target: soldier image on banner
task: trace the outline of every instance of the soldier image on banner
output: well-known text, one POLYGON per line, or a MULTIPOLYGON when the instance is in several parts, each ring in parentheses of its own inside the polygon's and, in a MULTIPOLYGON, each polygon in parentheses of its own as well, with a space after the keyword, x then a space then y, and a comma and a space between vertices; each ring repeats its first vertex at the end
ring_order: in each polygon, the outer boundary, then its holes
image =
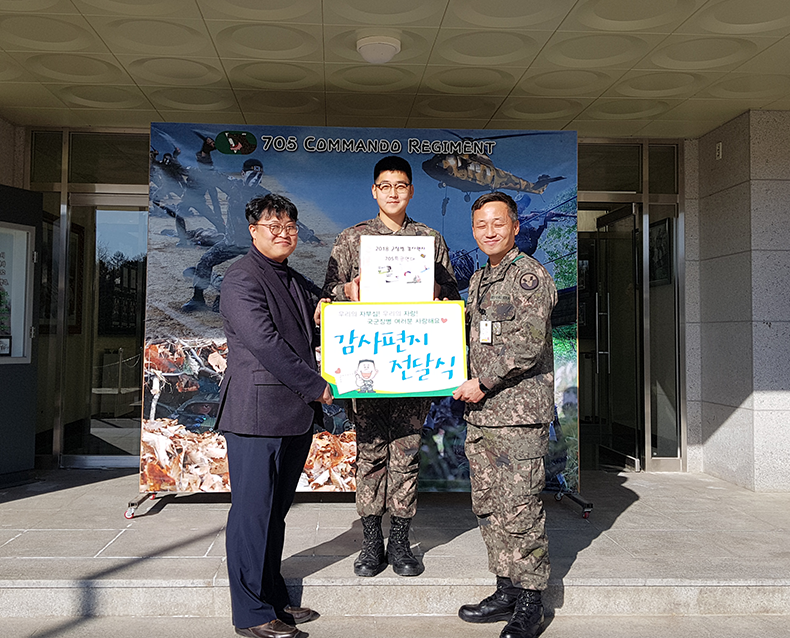
POLYGON ((488 553, 489 570, 497 576, 496 592, 477 604, 463 605, 458 612, 462 620, 474 623, 508 621, 499 638, 535 638, 543 628, 541 593, 547 586, 550 568, 543 506, 539 496, 545 485, 544 455, 548 452, 549 424, 554 416, 554 368, 551 315, 558 298, 555 283, 543 266, 514 245, 519 229, 517 205, 507 193, 495 192, 482 196, 472 205, 472 231, 481 251, 488 256, 488 264, 471 277, 467 307, 470 377, 454 392, 454 398, 466 401, 467 436, 465 450, 469 460, 473 507, 488 553))
MULTIPOLYGON (((260 160, 252 158, 244 161, 240 178, 229 176, 223 188, 228 193, 228 208, 226 230, 223 237, 205 252, 195 267, 186 270, 184 275, 193 274, 193 297, 181 307, 181 311, 186 312, 208 310, 203 293, 212 282, 213 267, 247 253, 251 245, 250 235, 247 229, 247 221, 244 214, 246 204, 254 197, 268 194, 269 190, 260 186, 260 181, 263 174, 263 166, 260 160)), ((220 298, 218 294, 212 305, 212 310, 218 313, 220 298)))

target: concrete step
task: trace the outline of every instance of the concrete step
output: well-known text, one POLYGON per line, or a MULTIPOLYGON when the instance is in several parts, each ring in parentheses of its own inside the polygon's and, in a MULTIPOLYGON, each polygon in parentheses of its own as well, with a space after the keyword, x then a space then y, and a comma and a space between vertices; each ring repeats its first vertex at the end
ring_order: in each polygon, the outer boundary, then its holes
MULTIPOLYGON (((549 618, 541 638, 674 638, 681 636, 700 638, 743 638, 750 635, 771 638, 786 636, 790 616, 749 615, 745 616, 574 616, 549 618)), ((91 638, 98 636, 111 636, 115 638, 138 638, 142 636, 161 636, 169 638, 236 638, 230 618, 122 617, 82 617, 65 619, 61 618, 9 619, 3 620, 2 635, 6 638, 91 638)), ((456 617, 441 616, 421 617, 351 617, 323 616, 315 621, 299 627, 316 638, 402 638, 406 636, 417 638, 497 638, 504 624, 472 625, 462 622, 456 617)))
MULTIPOLYGON (((582 519, 580 508, 566 499, 557 503, 549 494, 545 500, 553 575, 545 599, 547 613, 556 619, 604 616, 641 616, 790 615, 790 582, 787 549, 790 545, 790 494, 756 495, 703 475, 642 475, 587 477, 585 496, 595 504, 590 518, 582 519)), ((230 609, 226 575, 224 527, 229 505, 228 495, 165 496, 142 506, 133 521, 122 519, 126 503, 136 490, 136 474, 84 483, 60 476, 59 482, 14 488, 0 493, 0 616, 4 618, 154 617, 165 615, 211 619, 226 617, 230 609)), ((294 599, 333 617, 454 617, 460 604, 476 602, 493 591, 494 577, 488 572, 485 548, 470 509, 469 494, 422 494, 412 529, 413 547, 426 566, 420 577, 402 578, 387 570, 374 578, 356 578, 351 567, 363 537, 351 495, 300 494, 289 515, 283 569, 294 599)))
MULTIPOLYGON (((221 617, 227 615, 230 605, 226 577, 213 579, 180 579, 26 580, 0 581, 0 617, 93 616, 159 616, 164 612, 172 616, 221 617)), ((551 582, 543 597, 547 615, 567 616, 612 615, 721 615, 790 614, 790 583, 766 582, 641 581, 625 579, 589 579, 584 581, 551 582)), ((462 604, 478 601, 493 591, 492 578, 434 578, 423 576, 407 580, 380 576, 374 579, 319 577, 288 581, 292 599, 318 610, 340 616, 454 616, 462 604)))

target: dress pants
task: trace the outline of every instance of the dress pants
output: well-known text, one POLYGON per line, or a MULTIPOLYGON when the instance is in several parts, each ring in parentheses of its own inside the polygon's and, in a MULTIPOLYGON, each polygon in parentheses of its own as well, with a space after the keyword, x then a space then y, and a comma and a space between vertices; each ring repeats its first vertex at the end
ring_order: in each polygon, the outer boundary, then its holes
POLYGON ((298 482, 311 445, 312 433, 309 429, 304 435, 277 437, 252 436, 223 432, 227 442, 232 501, 228 517, 226 536, 226 548, 233 623, 236 628, 247 628, 263 624, 278 618, 293 625, 293 618, 282 610, 291 603, 280 571, 285 534, 285 517, 292 503, 298 482))

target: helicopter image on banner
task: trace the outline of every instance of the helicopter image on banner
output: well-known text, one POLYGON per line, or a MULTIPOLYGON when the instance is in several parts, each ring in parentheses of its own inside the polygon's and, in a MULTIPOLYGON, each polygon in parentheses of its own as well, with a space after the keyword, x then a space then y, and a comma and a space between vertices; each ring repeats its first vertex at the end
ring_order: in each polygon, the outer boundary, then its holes
MULTIPOLYGON (((464 193, 464 201, 469 202, 471 198, 470 192, 509 190, 523 193, 542 194, 550 183, 565 179, 565 177, 552 177, 546 174, 540 175, 534 183, 495 166, 491 158, 485 153, 452 152, 436 154, 422 164, 423 171, 430 177, 438 181, 439 188, 454 188, 464 193)), ((478 138, 464 138, 451 131, 445 131, 464 141, 473 142, 542 134, 538 132, 518 133, 478 138)))

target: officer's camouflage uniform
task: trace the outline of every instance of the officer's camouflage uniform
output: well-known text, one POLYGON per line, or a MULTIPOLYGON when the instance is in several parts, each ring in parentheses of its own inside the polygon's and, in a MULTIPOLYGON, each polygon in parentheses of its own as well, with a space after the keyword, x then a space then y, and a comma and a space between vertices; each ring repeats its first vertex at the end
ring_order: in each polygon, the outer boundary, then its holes
POLYGON ((541 264, 513 247, 496 267, 487 266, 472 275, 468 294, 469 352, 471 379, 476 377, 491 391, 477 404, 468 403, 466 408, 467 436, 465 449, 470 465, 473 507, 488 551, 489 569, 499 576, 510 578, 514 584, 523 588, 542 591, 546 588, 550 569, 543 506, 538 496, 545 484, 543 457, 548 451, 548 424, 554 416, 553 352, 550 316, 557 299, 556 288, 551 277, 541 264), (480 343, 480 320, 492 321, 492 338, 489 344, 480 343))
MULTIPOLYGON (((350 411, 349 417, 356 426, 357 438, 357 473, 356 503, 359 516, 381 516, 386 512, 402 518, 412 518, 416 512, 416 499, 422 427, 430 407, 431 399, 417 398, 356 399, 356 411, 350 411)), ((336 238, 328 264, 323 294, 335 301, 348 301, 343 288, 359 274, 359 258, 360 236, 365 235, 427 236, 435 237, 435 281, 441 286, 439 298, 460 299, 446 244, 440 233, 407 217, 400 230, 394 233, 377 217, 344 230, 336 238)))

